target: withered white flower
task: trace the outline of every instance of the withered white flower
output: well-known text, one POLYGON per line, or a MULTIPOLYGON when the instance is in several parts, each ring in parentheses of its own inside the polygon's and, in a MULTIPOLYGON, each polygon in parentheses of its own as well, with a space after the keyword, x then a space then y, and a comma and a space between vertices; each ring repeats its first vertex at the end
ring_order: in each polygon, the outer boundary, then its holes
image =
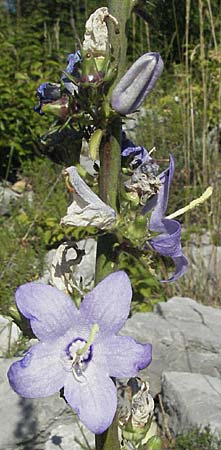
POLYGON ((73 201, 67 210, 67 215, 61 219, 61 225, 76 226, 94 226, 100 229, 107 229, 112 227, 116 219, 115 211, 109 206, 107 205, 91 190, 80 176, 75 166, 72 166, 64 170, 64 175, 68 176, 68 182, 73 195, 73 201))
POLYGON ((118 24, 117 19, 110 14, 107 7, 101 7, 96 10, 89 18, 86 23, 85 28, 85 32, 83 44, 83 50, 89 51, 96 57, 105 57, 110 49, 110 45, 107 26, 106 21, 108 19, 112 21, 117 28, 118 24))
POLYGON ((93 285, 95 271, 96 251, 96 241, 91 238, 84 239, 74 244, 71 242, 63 242, 57 249, 52 262, 50 270, 50 284, 51 284, 60 290, 67 292, 71 294, 75 289, 81 293, 81 289, 91 289, 93 285))

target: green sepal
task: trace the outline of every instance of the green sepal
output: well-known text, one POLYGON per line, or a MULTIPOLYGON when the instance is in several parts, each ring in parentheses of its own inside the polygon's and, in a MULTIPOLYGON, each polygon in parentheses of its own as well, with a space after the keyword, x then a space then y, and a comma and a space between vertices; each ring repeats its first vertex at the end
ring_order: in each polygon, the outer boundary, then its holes
POLYGON ((147 449, 150 450, 162 450, 162 441, 159 436, 154 436, 150 438, 147 443, 147 449))

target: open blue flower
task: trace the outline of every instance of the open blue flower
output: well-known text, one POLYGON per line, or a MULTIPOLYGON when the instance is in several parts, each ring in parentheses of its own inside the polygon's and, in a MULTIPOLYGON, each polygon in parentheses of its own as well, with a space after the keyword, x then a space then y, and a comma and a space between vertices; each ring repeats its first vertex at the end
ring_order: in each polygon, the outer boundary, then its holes
POLYGON ((79 311, 75 306, 69 296, 55 288, 50 286, 33 282, 20 286, 16 293, 16 302, 19 309, 24 316, 29 319, 33 331, 40 342, 30 348, 25 355, 23 359, 12 364, 8 373, 9 382, 14 390, 23 397, 33 398, 50 396, 64 387, 64 394, 65 398, 87 428, 95 433, 101 433, 110 426, 116 410, 117 402, 116 386, 110 377, 134 377, 139 370, 149 365, 151 361, 151 345, 137 343, 133 338, 116 335, 124 324, 129 314, 132 292, 129 279, 125 272, 119 271, 108 276, 83 298, 79 311))
POLYGON ((162 255, 167 257, 171 257, 175 265, 175 274, 168 280, 169 282, 174 281, 184 274, 188 265, 188 261, 183 253, 181 245, 181 226, 179 222, 175 220, 165 218, 165 215, 168 203, 169 191, 174 172, 174 160, 172 155, 170 155, 170 163, 167 169, 159 175, 161 186, 157 194, 149 200, 143 209, 143 213, 147 213, 148 211, 152 210, 148 227, 150 231, 159 233, 159 235, 149 240, 149 242, 153 248, 155 250, 162 255))

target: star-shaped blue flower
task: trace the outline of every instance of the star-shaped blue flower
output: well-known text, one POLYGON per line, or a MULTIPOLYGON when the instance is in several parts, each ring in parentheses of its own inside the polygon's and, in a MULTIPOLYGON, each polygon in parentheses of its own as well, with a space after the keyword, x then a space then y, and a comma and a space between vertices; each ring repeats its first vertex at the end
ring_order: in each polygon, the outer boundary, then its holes
POLYGON ((33 282, 20 286, 16 293, 16 302, 19 309, 24 316, 30 320, 31 327, 39 342, 28 350, 23 359, 12 364, 7 375, 12 388, 21 396, 30 398, 45 397, 52 395, 64 387, 64 396, 86 427, 93 432, 99 434, 109 427, 113 419, 117 405, 117 397, 116 386, 110 377, 134 377, 139 370, 149 365, 151 361, 151 345, 137 343, 134 339, 117 334, 124 324, 129 314, 132 294, 131 285, 128 277, 125 272, 119 271, 108 276, 102 281, 89 293, 84 298, 78 310, 68 295, 51 286, 33 282))

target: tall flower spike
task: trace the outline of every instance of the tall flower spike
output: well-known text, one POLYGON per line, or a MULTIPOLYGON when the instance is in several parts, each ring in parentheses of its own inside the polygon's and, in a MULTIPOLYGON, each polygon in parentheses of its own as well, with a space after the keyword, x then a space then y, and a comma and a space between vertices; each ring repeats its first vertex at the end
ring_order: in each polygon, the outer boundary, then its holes
POLYGON ((175 274, 167 281, 171 282, 176 280, 184 274, 188 265, 188 261, 184 255, 181 246, 181 226, 179 222, 175 220, 164 218, 168 203, 169 191, 174 172, 174 160, 172 155, 170 155, 170 162, 169 166, 159 177, 162 184, 157 194, 151 199, 147 203, 143 209, 144 214, 153 208, 153 210, 150 218, 149 227, 150 231, 161 233, 153 239, 152 237, 149 241, 154 250, 164 256, 170 257, 173 259, 175 266, 175 274))
POLYGON ((133 64, 113 90, 111 98, 111 105, 114 110, 123 115, 130 114, 136 111, 149 93, 153 88, 163 69, 163 62, 159 53, 147 53, 143 55, 133 64))
POLYGON ((108 276, 86 295, 82 302, 79 311, 75 306, 72 300, 66 294, 51 286, 32 282, 19 287, 16 293, 16 299, 17 307, 25 317, 29 319, 33 332, 40 341, 29 349, 21 360, 12 364, 7 375, 11 386, 22 397, 31 398, 46 397, 55 393, 64 387, 64 397, 78 415, 83 424, 92 432, 98 434, 106 430, 112 422, 117 406, 117 396, 116 387, 111 378, 116 377, 127 378, 135 376, 138 371, 148 366, 151 361, 151 344, 141 344, 129 337, 117 335, 129 315, 132 292, 129 279, 125 272, 119 271, 108 276))
POLYGON ((67 215, 62 218, 61 223, 62 225, 83 226, 94 226, 100 229, 108 229, 113 225, 116 219, 116 215, 114 210, 103 202, 87 185, 79 175, 76 167, 72 166, 63 171, 67 178, 68 185, 73 194, 73 201, 67 211, 67 215))

